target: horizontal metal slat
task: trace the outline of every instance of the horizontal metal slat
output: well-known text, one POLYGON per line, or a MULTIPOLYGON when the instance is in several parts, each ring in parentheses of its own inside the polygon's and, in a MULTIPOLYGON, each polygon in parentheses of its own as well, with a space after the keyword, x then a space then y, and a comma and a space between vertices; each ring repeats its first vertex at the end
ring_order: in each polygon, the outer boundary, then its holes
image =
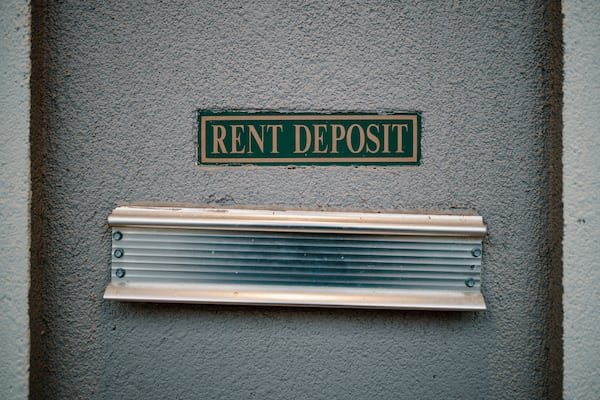
POLYGON ((391 257, 372 258, 368 256, 362 257, 340 256, 345 257, 337 260, 333 257, 325 257, 303 256, 300 258, 293 255, 282 255, 277 258, 268 258, 260 254, 252 256, 247 254, 243 255, 233 253, 229 255, 197 255, 192 257, 178 256, 156 256, 158 255, 147 256, 139 254, 130 254, 113 262, 159 262, 167 264, 172 263, 180 263, 197 264, 207 260, 220 261, 224 265, 240 265, 249 260, 253 261, 257 260, 266 265, 270 263, 300 261, 307 265, 329 265, 334 263, 353 266, 370 265, 422 265, 426 266, 435 265, 449 265, 464 266, 479 265, 481 260, 477 260, 450 258, 446 259, 440 258, 391 257))
POLYGON ((375 254, 357 253, 351 251, 347 253, 341 253, 341 250, 337 253, 333 251, 323 252, 308 251, 305 249, 291 249, 287 251, 280 251, 276 250, 270 251, 256 251, 252 249, 238 249, 227 251, 207 251, 203 253, 191 250, 163 249, 133 249, 123 248, 124 254, 133 257, 137 256, 142 257, 166 257, 191 259, 198 258, 221 258, 236 258, 285 259, 289 260, 298 259, 305 261, 318 261, 326 259, 335 260, 345 260, 345 262, 364 262, 377 257, 384 259, 406 259, 427 261, 428 260, 450 259, 466 263, 470 262, 471 258, 461 254, 445 253, 437 254, 430 252, 410 252, 375 254), (301 253, 298 255, 293 253, 301 253))
POLYGON ((287 249, 294 250, 305 248, 310 248, 314 252, 321 252, 325 253, 332 249, 344 249, 344 251, 353 253, 369 251, 370 254, 375 253, 406 251, 441 253, 469 253, 475 246, 455 246, 451 248, 446 248, 430 246, 416 246, 408 244, 400 244, 396 246, 385 246, 367 242, 350 244, 342 243, 334 243, 326 246, 318 243, 304 243, 300 244, 292 243, 270 243, 266 244, 262 243, 235 242, 227 243, 212 243, 208 242, 200 243, 182 243, 174 241, 164 242, 122 241, 121 248, 140 249, 156 249, 203 251, 213 251, 230 248, 234 246, 240 251, 255 251, 260 250, 274 252, 276 251, 281 252, 287 249))
POLYGON ((467 279, 474 276, 468 271, 422 271, 359 269, 348 270, 341 268, 336 269, 332 268, 320 268, 290 267, 286 270, 279 268, 266 268, 262 267, 242 268, 238 268, 234 270, 228 270, 224 269, 219 265, 208 265, 196 266, 192 269, 188 268, 174 267, 165 268, 164 264, 157 264, 161 267, 149 268, 147 266, 131 265, 127 266, 127 271, 136 271, 140 277, 143 273, 162 272, 166 272, 195 274, 200 275, 205 274, 223 274, 241 276, 244 274, 256 274, 283 275, 291 277, 296 276, 300 277, 307 276, 312 278, 319 277, 335 276, 365 278, 371 277, 406 278, 414 277, 418 276, 424 279, 458 279, 467 279))
POLYGON ((273 263, 275 262, 257 264, 252 260, 227 260, 227 263, 221 262, 217 264, 206 261, 201 264, 197 262, 192 262, 184 263, 170 260, 164 261, 159 261, 154 259, 148 261, 126 260, 113 262, 113 269, 124 268, 128 269, 149 270, 173 270, 177 269, 194 271, 203 268, 214 268, 222 271, 227 270, 252 269, 268 271, 279 270, 305 270, 313 272, 316 270, 321 271, 366 271, 375 272, 379 271, 404 272, 421 272, 426 273, 431 272, 458 273, 475 270, 479 267, 476 265, 447 265, 441 264, 437 265, 417 264, 390 264, 370 263, 366 265, 362 264, 355 266, 328 264, 322 263, 315 265, 301 263, 291 264, 273 263))
MULTIPOLYGON (((356 282, 341 280, 324 280, 316 282, 306 281, 304 283, 314 283, 308 286, 300 285, 296 282, 288 282, 283 279, 271 278, 249 278, 243 279, 230 277, 220 278, 208 277, 210 278, 186 278, 186 284, 193 283, 236 284, 240 289, 247 285, 263 285, 267 287, 274 285, 287 285, 294 288, 334 286, 349 289, 356 287, 383 288, 394 288, 408 290, 420 289, 425 290, 457 290, 458 285, 448 281, 425 282, 417 280, 408 280, 401 282, 395 282, 387 280, 356 282)), ((181 280, 177 277, 156 274, 151 276, 140 277, 137 283, 154 282, 157 278, 163 283, 171 282, 176 285, 180 284, 181 280)), ((477 290, 461 292, 466 293, 472 292, 478 294, 477 290)), ((477 285, 477 280, 473 282, 477 285)))
POLYGON ((268 234, 264 232, 255 232, 241 231, 237 232, 217 230, 195 230, 171 228, 167 230, 154 228, 134 229, 122 228, 118 230, 124 234, 123 241, 140 241, 148 243, 155 242, 198 243, 219 243, 224 242, 233 244, 237 241, 250 241, 254 243, 278 244, 292 242, 317 241, 324 246, 328 246, 333 242, 342 243, 352 245, 367 241, 373 243, 379 242, 388 245, 410 245, 431 247, 435 246, 456 245, 468 246, 480 244, 481 240, 464 237, 459 238, 436 236, 427 237, 419 236, 404 236, 402 242, 394 243, 395 235, 379 235, 347 234, 342 241, 338 235, 332 235, 323 233, 315 234, 306 234, 298 232, 280 232, 276 234, 268 234))

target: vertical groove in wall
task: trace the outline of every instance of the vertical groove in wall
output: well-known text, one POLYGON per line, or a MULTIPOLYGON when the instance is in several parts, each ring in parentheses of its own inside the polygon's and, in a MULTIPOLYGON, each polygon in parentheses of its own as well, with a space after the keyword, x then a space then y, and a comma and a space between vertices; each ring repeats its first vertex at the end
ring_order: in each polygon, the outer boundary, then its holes
POLYGON ((563 394, 566 399, 598 400, 600 391, 600 338, 598 334, 600 294, 598 288, 600 284, 600 209, 597 204, 600 193, 600 165, 598 158, 600 139, 598 135, 600 100, 600 25, 600 2, 589 0, 563 0, 564 79, 563 130, 563 197, 564 207, 563 248, 563 330, 564 365, 563 370, 563 394))
POLYGON ((30 132, 31 188, 31 262, 30 275, 31 283, 29 297, 30 329, 30 399, 46 398, 49 394, 44 392, 46 376, 49 371, 47 367, 47 355, 44 337, 47 331, 44 315, 45 313, 44 305, 47 297, 44 270, 44 252, 46 237, 44 233, 45 227, 45 180, 47 145, 47 116, 46 109, 47 93, 46 89, 47 75, 46 63, 47 55, 45 10, 46 5, 44 0, 33 0, 31 7, 32 18, 31 47, 31 89, 30 132))
POLYGON ((544 6, 541 30, 541 56, 546 67, 542 69, 542 87, 540 91, 541 96, 539 106, 545 121, 543 160, 542 178, 547 181, 547 208, 542 218, 545 218, 545 231, 541 232, 545 239, 544 253, 540 255, 549 260, 548 269, 542 276, 547 277, 547 290, 546 297, 539 300, 545 301, 548 315, 545 329, 543 349, 545 353, 546 399, 561 399, 563 382, 562 365, 563 358, 562 337, 562 317, 563 313, 562 298, 562 229, 563 219, 562 196, 562 131, 563 127, 562 114, 563 53, 562 40, 562 18, 560 1, 550 0, 544 6))
POLYGON ((0 1, 0 228, 0 398, 16 400, 26 399, 28 395, 29 345, 28 331, 29 327, 28 310, 30 226, 30 214, 29 209, 30 199, 29 136, 29 108, 32 100, 29 92, 30 76, 30 9, 28 0, 0 1))

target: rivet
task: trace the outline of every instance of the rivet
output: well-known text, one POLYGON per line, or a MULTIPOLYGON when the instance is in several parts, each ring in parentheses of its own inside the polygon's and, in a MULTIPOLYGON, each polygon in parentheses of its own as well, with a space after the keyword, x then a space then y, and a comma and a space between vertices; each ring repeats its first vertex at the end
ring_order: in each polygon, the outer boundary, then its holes
POLYGON ((471 278, 465 281, 466 286, 469 287, 474 287, 475 283, 475 280, 471 278))
POLYGON ((120 258, 123 257, 124 253, 124 250, 120 248, 118 248, 114 250, 114 253, 113 253, 116 258, 120 258))
POLYGON ((116 270, 115 273, 118 278, 123 278, 125 276, 126 272, 124 269, 120 268, 116 270))
POLYGON ((471 270, 475 270, 476 269, 476 265, 472 265, 470 266, 471 270))
POLYGON ((118 241, 122 239, 123 237, 123 236, 122 232, 118 231, 114 231, 116 232, 113 232, 112 236, 115 241, 118 241))
POLYGON ((471 250, 471 254, 475 257, 480 257, 482 253, 480 248, 475 248, 471 250))

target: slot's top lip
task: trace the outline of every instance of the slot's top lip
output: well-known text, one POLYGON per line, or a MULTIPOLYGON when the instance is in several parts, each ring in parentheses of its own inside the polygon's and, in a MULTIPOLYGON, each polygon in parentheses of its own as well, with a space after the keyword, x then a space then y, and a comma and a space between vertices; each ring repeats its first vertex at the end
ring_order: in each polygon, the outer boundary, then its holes
POLYGON ((155 204, 133 204, 117 206, 108 218, 109 226, 125 226, 166 227, 190 229, 218 229, 233 230, 340 233, 403 235, 418 235, 475 237, 479 238, 485 236, 487 230, 482 217, 474 213, 462 212, 443 213, 438 211, 415 212, 405 211, 400 212, 311 210, 276 208, 265 208, 190 206, 155 204))

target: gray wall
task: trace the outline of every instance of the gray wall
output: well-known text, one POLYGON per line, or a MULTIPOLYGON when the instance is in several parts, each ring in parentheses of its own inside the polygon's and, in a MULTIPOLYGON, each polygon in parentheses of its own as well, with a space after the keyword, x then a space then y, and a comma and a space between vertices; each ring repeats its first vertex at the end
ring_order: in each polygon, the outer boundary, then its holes
POLYGON ((10 2, 0 1, 0 361, 0 399, 26 399, 28 395, 29 343, 28 293, 29 289, 30 231, 29 227, 30 183, 29 135, 30 121, 30 10, 28 1, 19 0, 10 2))
POLYGON ((564 30, 565 51, 564 80, 564 152, 563 156, 564 170, 564 301, 564 399, 593 400, 598 398, 600 391, 600 314, 597 307, 600 303, 600 211, 598 206, 600 197, 600 164, 598 160, 600 149, 600 115, 600 52, 600 3, 593 1, 570 0, 562 2, 565 15, 564 30))
POLYGON ((36 3, 34 26, 39 26, 35 90, 41 100, 33 122, 35 129, 34 238, 38 239, 32 285, 37 306, 32 312, 32 398, 190 398, 291 398, 354 399, 389 398, 536 399, 559 398, 562 392, 561 307, 560 301, 561 257, 561 4, 541 1, 427 2, 413 1, 315 2, 82 2, 36 3), (141 201, 229 205, 270 205, 318 208, 473 210, 483 215, 490 232, 484 243, 483 290, 490 310, 476 313, 411 312, 106 303, 101 296, 109 279, 110 241, 106 218, 116 203, 141 201), (418 167, 308 167, 304 168, 266 167, 199 168, 195 164, 195 109, 206 109, 347 110, 417 110, 423 113, 422 165, 418 167))

